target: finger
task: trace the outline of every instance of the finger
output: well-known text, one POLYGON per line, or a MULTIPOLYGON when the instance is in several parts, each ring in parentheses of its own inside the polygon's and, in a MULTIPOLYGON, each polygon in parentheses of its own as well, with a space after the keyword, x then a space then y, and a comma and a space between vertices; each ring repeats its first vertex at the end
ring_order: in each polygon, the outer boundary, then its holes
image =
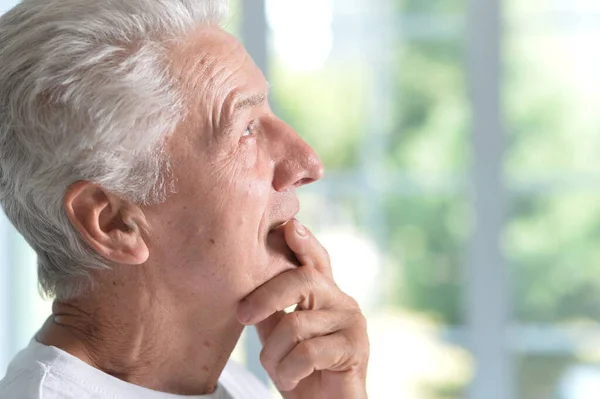
POLYGON ((281 390, 286 391, 294 389, 299 382, 310 375, 315 371, 323 370, 338 371, 346 371, 358 366, 359 362, 354 359, 355 350, 350 340, 341 332, 333 334, 318 337, 300 342, 277 366, 275 381, 277 385, 281 390))
POLYGON ((334 283, 312 268, 300 267, 283 273, 266 282, 243 299, 238 306, 237 313, 238 319, 242 324, 249 325, 260 323, 274 313, 295 305, 304 310, 323 309, 331 307, 342 294, 334 283))
POLYGON ((329 254, 326 250, 311 232, 296 219, 292 219, 292 221, 284 226, 284 234, 287 244, 294 253, 299 261, 301 265, 306 265, 314 267, 321 272, 333 280, 329 254))
POLYGON ((263 342, 263 348, 260 355, 261 364, 274 379, 276 368, 284 357, 288 355, 296 345, 305 340, 333 333, 348 327, 355 322, 353 313, 346 311, 331 311, 313 310, 311 311, 298 311, 283 315, 279 320, 279 322, 272 330, 265 342, 263 342))
POLYGON ((256 324, 256 328, 261 344, 264 346, 274 330, 284 317, 286 315, 284 311, 279 311, 274 313, 266 319, 260 323, 256 324))

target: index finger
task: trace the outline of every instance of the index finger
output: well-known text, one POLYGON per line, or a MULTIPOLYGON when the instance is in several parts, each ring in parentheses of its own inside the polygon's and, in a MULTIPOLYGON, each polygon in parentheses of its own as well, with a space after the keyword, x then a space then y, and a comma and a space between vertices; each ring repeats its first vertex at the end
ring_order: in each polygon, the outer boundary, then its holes
POLYGON ((333 275, 329 255, 327 251, 316 238, 308 228, 301 224, 298 220, 294 218, 284 226, 284 235, 289 248, 293 251, 301 265, 314 267, 317 270, 333 280, 333 275))
POLYGON ((300 310, 326 309, 335 304, 339 292, 330 280, 312 268, 302 266, 283 273, 266 282, 244 298, 238 306, 237 313, 238 319, 242 324, 251 325, 259 323, 266 319, 273 314, 294 305, 298 305, 300 310))

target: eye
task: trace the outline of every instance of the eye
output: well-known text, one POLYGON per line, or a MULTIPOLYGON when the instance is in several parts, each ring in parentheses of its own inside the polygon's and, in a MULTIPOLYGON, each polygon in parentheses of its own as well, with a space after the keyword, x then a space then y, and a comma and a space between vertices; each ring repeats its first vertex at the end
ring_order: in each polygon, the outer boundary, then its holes
POLYGON ((254 136, 255 125, 254 121, 252 121, 247 127, 242 135, 244 137, 254 136))

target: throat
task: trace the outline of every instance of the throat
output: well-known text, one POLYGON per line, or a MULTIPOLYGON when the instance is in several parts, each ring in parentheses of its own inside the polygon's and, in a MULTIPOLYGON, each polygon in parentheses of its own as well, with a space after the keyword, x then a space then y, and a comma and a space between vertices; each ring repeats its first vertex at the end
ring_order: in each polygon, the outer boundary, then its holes
POLYGON ((200 320, 191 326, 189 320, 166 319, 155 312, 136 317, 133 313, 123 315, 118 312, 108 312, 101 310, 90 312, 79 306, 56 304, 53 307, 53 314, 36 335, 36 340, 43 344, 56 347, 78 358, 94 368, 123 381, 157 391, 180 395, 202 395, 211 393, 215 390, 220 376, 241 334, 243 327, 235 320, 215 328, 206 322, 204 326, 200 320))

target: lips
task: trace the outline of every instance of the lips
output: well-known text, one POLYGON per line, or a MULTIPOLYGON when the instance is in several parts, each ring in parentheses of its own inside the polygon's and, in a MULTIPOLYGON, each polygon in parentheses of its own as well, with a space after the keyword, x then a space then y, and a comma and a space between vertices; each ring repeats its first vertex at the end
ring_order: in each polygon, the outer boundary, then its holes
POLYGON ((274 223, 271 227, 269 231, 269 233, 275 232, 280 230, 282 231, 284 226, 288 223, 293 219, 293 217, 291 218, 286 220, 282 222, 274 223))
POLYGON ((287 222, 282 222, 284 223, 279 223, 273 224, 271 228, 269 229, 268 233, 270 234, 276 232, 280 230, 282 230, 286 223, 287 222))

